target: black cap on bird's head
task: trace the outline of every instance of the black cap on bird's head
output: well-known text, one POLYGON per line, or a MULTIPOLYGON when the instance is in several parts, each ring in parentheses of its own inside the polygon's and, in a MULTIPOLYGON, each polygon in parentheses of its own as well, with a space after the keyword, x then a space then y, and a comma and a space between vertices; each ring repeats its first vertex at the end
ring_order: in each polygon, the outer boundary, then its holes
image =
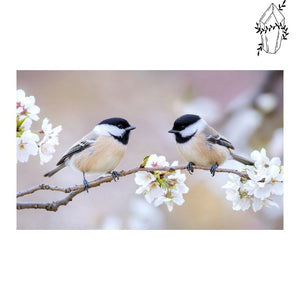
POLYGON ((196 134, 199 129, 199 124, 198 124, 201 119, 198 115, 190 114, 186 114, 176 119, 175 121, 172 129, 167 132, 171 133, 175 135, 176 142, 181 144, 187 142, 196 134))
POLYGON ((195 123, 201 119, 198 115, 190 114, 185 114, 175 120, 174 124, 172 129, 167 132, 171 133, 175 133, 174 134, 178 133, 183 130, 190 125, 195 123))
POLYGON ((124 130, 129 131, 135 129, 136 127, 130 125, 127 120, 122 118, 116 117, 112 118, 106 119, 99 123, 97 124, 100 125, 104 124, 116 126, 117 127, 121 129, 126 129, 124 130))
POLYGON ((130 131, 136 128, 135 126, 131 126, 128 121, 122 118, 114 117, 116 118, 111 118, 103 120, 102 122, 98 123, 96 127, 100 126, 101 127, 105 127, 105 132, 107 133, 116 139, 120 142, 125 145, 127 145, 129 138, 130 131))

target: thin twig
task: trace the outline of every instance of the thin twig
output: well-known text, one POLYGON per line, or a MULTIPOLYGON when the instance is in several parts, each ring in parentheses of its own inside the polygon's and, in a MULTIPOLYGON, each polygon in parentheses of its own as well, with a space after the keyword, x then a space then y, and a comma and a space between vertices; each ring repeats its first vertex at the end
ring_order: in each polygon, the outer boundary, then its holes
MULTIPOLYGON (((56 201, 45 203, 35 203, 17 202, 17 210, 26 209, 45 209, 49 211, 57 211, 58 208, 63 205, 67 205, 75 196, 85 191, 85 185, 76 185, 72 187, 65 188, 56 186, 52 186, 44 184, 41 184, 28 189, 17 193, 17 198, 20 197, 31 194, 37 191, 42 190, 58 191, 69 194, 65 197, 56 201)), ((166 171, 168 172, 178 170, 186 170, 186 165, 181 165, 183 166, 165 167, 145 168, 141 167, 137 167, 133 169, 126 171, 121 171, 119 174, 120 178, 141 171, 151 172, 160 171, 166 171)), ((104 177, 101 177, 93 181, 89 182, 89 188, 93 188, 99 186, 103 183, 107 183, 113 181, 113 176, 109 175, 104 177)), ((218 168, 214 171, 222 173, 232 173, 242 177, 248 178, 247 174, 236 170, 220 168, 218 168)), ((193 166, 194 169, 209 170, 211 168, 201 166, 193 166)))
POLYGON ((34 193, 36 191, 41 190, 45 190, 60 191, 66 193, 70 193, 72 190, 72 188, 64 188, 56 186, 52 186, 45 184, 42 184, 35 186, 27 190, 23 191, 17 193, 17 198, 29 194, 34 193))

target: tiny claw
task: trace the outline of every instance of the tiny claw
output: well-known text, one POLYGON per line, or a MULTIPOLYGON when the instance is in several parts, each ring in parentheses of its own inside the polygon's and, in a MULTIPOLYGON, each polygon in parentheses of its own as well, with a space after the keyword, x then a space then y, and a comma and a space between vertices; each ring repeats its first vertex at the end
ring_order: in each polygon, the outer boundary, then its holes
POLYGON ((187 170, 191 176, 193 174, 194 170, 193 166, 196 165, 192 162, 189 162, 187 165, 187 170))
POLYGON ((210 169, 210 171, 213 177, 215 174, 215 172, 219 165, 217 163, 213 165, 212 165, 210 169))
POLYGON ((119 180, 119 173, 117 171, 113 171, 112 174, 113 179, 116 183, 117 180, 119 180))

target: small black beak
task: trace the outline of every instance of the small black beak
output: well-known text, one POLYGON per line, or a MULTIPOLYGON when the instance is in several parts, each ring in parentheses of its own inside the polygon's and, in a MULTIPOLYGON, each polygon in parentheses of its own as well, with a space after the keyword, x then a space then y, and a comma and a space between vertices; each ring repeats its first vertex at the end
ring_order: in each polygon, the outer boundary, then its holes
POLYGON ((130 131, 136 129, 136 127, 134 126, 130 126, 124 129, 127 131, 130 131))
POLYGON ((180 132, 177 130, 172 129, 167 132, 169 133, 174 133, 175 134, 180 132))

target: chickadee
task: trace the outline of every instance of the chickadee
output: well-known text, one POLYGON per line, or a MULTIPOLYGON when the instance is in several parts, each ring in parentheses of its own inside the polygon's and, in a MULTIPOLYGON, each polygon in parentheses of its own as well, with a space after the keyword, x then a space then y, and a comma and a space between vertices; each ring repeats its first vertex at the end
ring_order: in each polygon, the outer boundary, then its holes
POLYGON ((187 168, 190 173, 192 173, 194 164, 207 167, 210 167, 210 171, 213 177, 215 175, 215 171, 219 165, 220 165, 230 156, 234 159, 246 165, 253 165, 254 163, 247 159, 233 153, 231 149, 234 149, 233 145, 227 140, 224 137, 220 136, 218 132, 207 124, 206 121, 197 115, 190 114, 186 114, 175 120, 173 128, 167 132, 174 134, 179 152, 188 163, 187 168))
POLYGON ((74 169, 81 171, 83 175, 83 183, 87 191, 89 186, 84 173, 95 173, 104 174, 113 171, 112 174, 114 180, 119 179, 119 174, 114 170, 124 156, 129 138, 130 131, 136 128, 136 127, 130 125, 127 120, 120 118, 110 118, 104 120, 96 125, 91 132, 78 141, 67 150, 57 164, 57 167, 44 175, 46 177, 50 177, 65 167, 70 166, 74 169))

